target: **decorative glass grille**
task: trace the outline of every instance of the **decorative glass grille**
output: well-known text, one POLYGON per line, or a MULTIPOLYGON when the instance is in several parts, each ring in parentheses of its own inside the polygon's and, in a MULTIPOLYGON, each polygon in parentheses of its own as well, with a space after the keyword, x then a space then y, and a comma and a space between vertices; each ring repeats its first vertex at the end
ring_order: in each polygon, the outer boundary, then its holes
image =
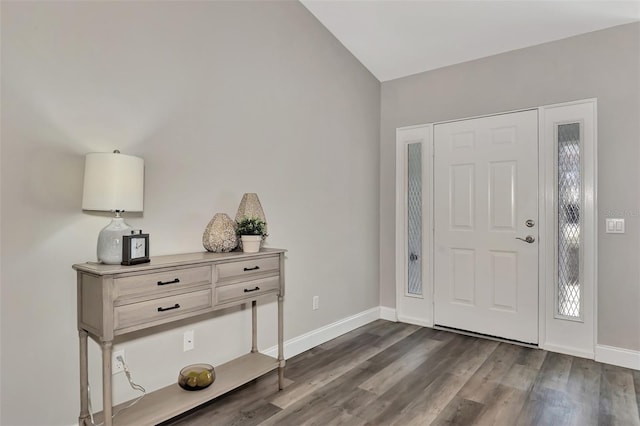
POLYGON ((558 154, 558 176, 558 238, 557 315, 573 318, 581 318, 580 246, 581 214, 580 149, 580 123, 572 123, 557 126, 558 154))
POLYGON ((422 258, 421 254, 422 244, 422 178, 421 143, 412 143, 408 145, 407 157, 408 155, 408 172, 407 170, 408 183, 407 228, 408 254, 407 258, 408 284, 407 294, 422 295, 422 277, 421 270, 422 258))

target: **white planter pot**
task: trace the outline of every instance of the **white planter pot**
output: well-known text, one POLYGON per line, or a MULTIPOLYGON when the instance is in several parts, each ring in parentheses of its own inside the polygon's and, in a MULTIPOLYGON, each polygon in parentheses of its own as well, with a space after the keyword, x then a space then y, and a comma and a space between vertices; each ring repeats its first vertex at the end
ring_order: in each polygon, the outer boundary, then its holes
POLYGON ((259 252, 262 239, 262 236, 256 235, 242 235, 241 238, 242 242, 243 252, 248 253, 254 253, 259 252))

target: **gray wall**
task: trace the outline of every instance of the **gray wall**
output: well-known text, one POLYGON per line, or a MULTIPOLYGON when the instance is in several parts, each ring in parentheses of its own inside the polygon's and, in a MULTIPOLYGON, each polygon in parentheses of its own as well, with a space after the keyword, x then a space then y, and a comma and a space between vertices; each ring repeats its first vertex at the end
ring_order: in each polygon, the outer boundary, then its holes
POLYGON ((380 252, 381 306, 395 307, 394 227, 395 223, 395 131, 397 127, 461 118, 587 98, 598 98, 598 213, 599 217, 598 270, 598 343, 640 351, 640 175, 639 171, 640 157, 640 24, 635 23, 502 54, 383 83, 381 109, 380 252), (623 235, 604 234, 604 217, 625 217, 627 232, 623 235))
MULTIPOLYGON (((269 223, 268 246, 288 248, 284 338, 288 339, 379 305, 378 246, 380 84, 299 2, 2 2, 1 291, 2 400, 1 425, 69 425, 76 422, 79 409, 75 276, 70 265, 94 259, 98 232, 109 222, 109 215, 82 213, 81 200, 84 154, 94 151, 108 152, 115 149, 145 158, 146 172, 144 214, 128 216, 128 222, 151 234, 151 255, 202 251, 201 235, 214 213, 224 212, 233 217, 244 192, 258 192, 269 223), (320 295, 320 310, 311 310, 313 295, 320 295)), ((234 310, 224 316, 153 335, 142 334, 122 343, 134 380, 150 390, 175 382, 180 367, 200 360, 219 364, 250 349, 250 317, 247 311, 234 310), (195 328, 195 351, 182 353, 182 331, 195 328)), ((271 303, 260 310, 260 349, 276 344, 275 305, 271 303)), ((95 410, 102 409, 97 345, 90 346, 90 377, 95 410)), ((133 397, 123 374, 114 377, 116 400, 133 397)))

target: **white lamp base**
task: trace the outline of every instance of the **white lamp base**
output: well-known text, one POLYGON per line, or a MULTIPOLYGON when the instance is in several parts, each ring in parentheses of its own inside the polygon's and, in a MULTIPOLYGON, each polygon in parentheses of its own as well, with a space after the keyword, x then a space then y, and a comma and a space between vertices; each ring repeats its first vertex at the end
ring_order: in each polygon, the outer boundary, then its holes
POLYGON ((100 231, 98 239, 97 250, 97 257, 99 262, 106 264, 120 264, 122 261, 122 236, 130 234, 132 227, 127 224, 122 217, 116 217, 112 219, 111 223, 100 231))

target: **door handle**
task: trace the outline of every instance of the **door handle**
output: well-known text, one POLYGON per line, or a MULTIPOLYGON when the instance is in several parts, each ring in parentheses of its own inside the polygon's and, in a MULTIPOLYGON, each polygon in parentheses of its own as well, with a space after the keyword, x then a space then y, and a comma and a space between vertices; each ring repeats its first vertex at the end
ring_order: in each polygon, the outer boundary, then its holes
POLYGON ((524 238, 518 237, 514 237, 519 240, 524 241, 530 244, 534 242, 535 242, 535 237, 531 236, 533 235, 529 235, 524 238))

